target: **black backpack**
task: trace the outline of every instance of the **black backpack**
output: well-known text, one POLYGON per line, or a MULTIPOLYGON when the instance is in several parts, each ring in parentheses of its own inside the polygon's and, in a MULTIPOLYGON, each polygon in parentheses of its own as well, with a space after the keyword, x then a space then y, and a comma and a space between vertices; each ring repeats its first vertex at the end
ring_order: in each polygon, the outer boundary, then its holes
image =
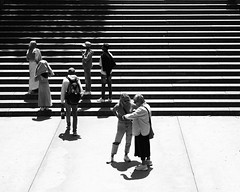
POLYGON ((76 78, 73 80, 72 80, 68 77, 66 78, 69 80, 69 84, 65 95, 65 99, 67 103, 71 105, 75 105, 78 104, 78 103, 81 98, 81 91, 80 87, 78 83, 78 78, 76 78))

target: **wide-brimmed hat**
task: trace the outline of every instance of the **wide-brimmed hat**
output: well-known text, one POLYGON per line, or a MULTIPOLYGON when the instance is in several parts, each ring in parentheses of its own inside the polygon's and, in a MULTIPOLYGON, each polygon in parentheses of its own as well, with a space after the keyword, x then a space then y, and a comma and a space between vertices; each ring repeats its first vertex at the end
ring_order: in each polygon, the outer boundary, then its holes
POLYGON ((91 47, 91 42, 87 41, 81 45, 84 47, 91 47))

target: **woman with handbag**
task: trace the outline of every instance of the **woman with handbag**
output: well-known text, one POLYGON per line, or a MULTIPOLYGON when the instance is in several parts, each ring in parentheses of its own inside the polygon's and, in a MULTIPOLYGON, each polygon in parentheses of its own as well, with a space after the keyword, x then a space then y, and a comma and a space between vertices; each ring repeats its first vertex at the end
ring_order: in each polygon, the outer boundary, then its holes
POLYGON ((51 93, 50 91, 49 82, 48 78, 54 75, 54 73, 50 66, 46 60, 40 60, 36 69, 35 78, 36 81, 39 81, 38 98, 38 106, 39 106, 41 111, 48 110, 52 105, 51 93))
POLYGON ((138 108, 132 113, 124 115, 122 118, 125 119, 133 120, 133 134, 135 137, 135 156, 137 156, 141 158, 142 163, 138 166, 137 165, 136 170, 143 171, 149 170, 148 169, 148 167, 153 165, 150 159, 150 138, 154 137, 153 136, 153 133, 151 123, 151 110, 150 106, 146 103, 144 97, 140 94, 136 94, 134 97, 134 102, 138 108), (149 134, 151 133, 152 135, 149 134))

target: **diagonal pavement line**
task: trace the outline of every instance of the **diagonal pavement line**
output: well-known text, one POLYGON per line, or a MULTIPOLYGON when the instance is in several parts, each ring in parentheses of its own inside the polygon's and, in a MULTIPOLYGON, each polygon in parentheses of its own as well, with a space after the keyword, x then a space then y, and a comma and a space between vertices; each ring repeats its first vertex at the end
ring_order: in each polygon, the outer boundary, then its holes
POLYGON ((55 133, 54 133, 52 138, 45 153, 39 166, 31 183, 30 188, 29 186, 28 192, 30 192, 34 182, 35 182, 35 180, 45 159, 52 144, 58 130, 60 126, 62 120, 60 120, 58 125, 55 131, 55 133))
POLYGON ((190 166, 191 170, 194 180, 195 185, 197 192, 199 192, 198 186, 197 183, 193 169, 193 168, 190 157, 188 151, 188 150, 184 137, 182 129, 180 122, 179 117, 177 117, 178 122, 182 138, 186 152, 187 156, 190 166))

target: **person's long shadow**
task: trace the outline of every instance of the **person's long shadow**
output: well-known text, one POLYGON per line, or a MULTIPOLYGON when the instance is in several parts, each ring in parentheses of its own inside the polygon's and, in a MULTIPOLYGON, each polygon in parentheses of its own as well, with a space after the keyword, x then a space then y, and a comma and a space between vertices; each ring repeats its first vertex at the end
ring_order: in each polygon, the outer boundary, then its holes
POLYGON ((69 141, 75 141, 79 139, 81 139, 80 135, 75 136, 69 133, 71 132, 67 130, 65 132, 60 134, 59 137, 60 138, 64 141, 66 140, 69 141))
POLYGON ((115 161, 111 163, 111 166, 119 171, 124 172, 122 171, 126 171, 130 168, 136 166, 140 164, 141 163, 137 161, 125 162, 115 162, 115 161))
POLYGON ((32 118, 33 121, 38 121, 39 122, 51 119, 51 116, 37 116, 36 118, 32 118))
MULTIPOLYGON (((121 174, 125 180, 137 180, 146 178, 150 173, 153 169, 154 168, 149 167, 147 171, 138 171, 134 169, 134 170, 130 177, 125 174, 121 174)), ((136 166, 140 164, 140 162, 136 161, 132 161, 130 162, 113 162, 112 161, 111 166, 121 172, 127 171, 128 169, 136 166)))
POLYGON ((147 171, 140 171, 134 170, 134 171, 129 178, 126 174, 121 174, 125 180, 137 180, 146 178, 150 173, 153 169, 152 167, 149 167, 147 171))

